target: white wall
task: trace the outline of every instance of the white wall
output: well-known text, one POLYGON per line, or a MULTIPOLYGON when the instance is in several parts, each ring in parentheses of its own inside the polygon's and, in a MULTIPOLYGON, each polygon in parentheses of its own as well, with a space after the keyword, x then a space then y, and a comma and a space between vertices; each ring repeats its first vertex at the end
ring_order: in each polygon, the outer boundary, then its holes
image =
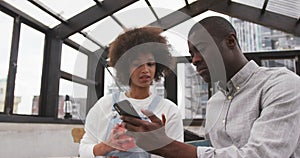
POLYGON ((73 138, 71 132, 72 128, 77 127, 83 127, 83 125, 74 125, 52 124, 40 124, 18 123, 0 123, 0 157, 7 158, 31 158, 54 157, 74 157, 78 156, 78 152, 79 144, 73 142, 73 138))

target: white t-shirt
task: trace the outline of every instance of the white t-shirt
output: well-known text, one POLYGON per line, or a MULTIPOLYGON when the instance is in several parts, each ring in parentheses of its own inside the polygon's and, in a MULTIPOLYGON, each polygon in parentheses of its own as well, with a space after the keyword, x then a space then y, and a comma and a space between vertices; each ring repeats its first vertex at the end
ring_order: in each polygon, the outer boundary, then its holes
MULTIPOLYGON (((86 158, 93 158, 95 157, 93 153, 93 147, 97 144, 105 140, 107 134, 106 134, 109 122, 114 114, 113 110, 112 112, 113 98, 112 94, 103 97, 99 99, 96 103, 90 110, 87 116, 85 123, 85 130, 86 132, 81 140, 80 145, 79 153, 81 157, 86 158)), ((155 115, 161 119, 162 114, 165 114, 166 118, 166 122, 165 129, 168 136, 173 139, 179 141, 183 142, 183 125, 182 120, 179 109, 174 103, 167 99, 162 99, 155 108, 153 112, 155 115)), ((123 100, 125 99, 131 102, 139 113, 141 109, 148 109, 148 107, 151 103, 155 95, 151 95, 144 99, 135 99, 127 97, 124 92, 121 92, 119 96, 119 100, 123 100)), ((159 157, 154 155, 153 155, 150 157, 159 157)))

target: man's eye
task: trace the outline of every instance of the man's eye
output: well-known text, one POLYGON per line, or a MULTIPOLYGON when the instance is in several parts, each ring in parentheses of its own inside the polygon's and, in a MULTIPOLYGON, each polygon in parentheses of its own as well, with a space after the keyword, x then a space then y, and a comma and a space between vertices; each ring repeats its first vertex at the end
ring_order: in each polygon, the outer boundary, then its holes
POLYGON ((194 53, 191 51, 189 51, 190 54, 192 58, 194 57, 194 53))

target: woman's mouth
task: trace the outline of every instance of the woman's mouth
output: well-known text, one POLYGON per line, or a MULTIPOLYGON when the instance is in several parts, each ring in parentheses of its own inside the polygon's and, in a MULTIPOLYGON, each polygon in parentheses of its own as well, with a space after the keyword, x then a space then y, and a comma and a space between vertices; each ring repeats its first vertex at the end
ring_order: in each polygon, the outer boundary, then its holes
POLYGON ((143 82, 146 82, 151 80, 150 76, 146 75, 144 75, 138 78, 143 82))

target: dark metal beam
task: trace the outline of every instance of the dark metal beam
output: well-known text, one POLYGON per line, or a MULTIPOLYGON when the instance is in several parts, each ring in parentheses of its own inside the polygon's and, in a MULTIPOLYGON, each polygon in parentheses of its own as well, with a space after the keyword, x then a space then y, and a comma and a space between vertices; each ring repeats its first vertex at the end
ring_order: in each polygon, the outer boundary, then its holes
POLYGON ((185 0, 186 7, 189 7, 189 3, 188 0, 185 0))
POLYGON ((152 13, 159 22, 159 18, 152 6, 150 2, 147 0, 145 0, 145 1, 150 9, 152 13))
POLYGON ((227 4, 230 5, 232 1, 231 0, 227 0, 227 4))
POLYGON ((107 63, 105 61, 106 57, 107 59, 108 52, 108 48, 103 49, 105 50, 97 50, 95 53, 95 54, 97 57, 98 61, 95 72, 94 80, 99 83, 95 86, 96 93, 98 98, 104 96, 104 83, 105 67, 107 67, 107 63))
POLYGON ((267 11, 262 15, 260 9, 241 4, 233 2, 232 1, 230 5, 228 5, 226 1, 222 0, 216 0, 214 4, 209 9, 213 11, 221 13, 244 20, 248 21, 268 27, 289 33, 298 36, 300 36, 300 25, 298 24, 297 23, 297 19, 279 14, 267 11))
POLYGON ((111 15, 111 18, 121 27, 122 27, 123 30, 127 30, 126 26, 119 21, 114 15, 111 15))
POLYGON ((263 6, 262 11, 261 9, 261 14, 264 14, 266 10, 266 8, 268 4, 268 1, 270 0, 265 0, 263 6))
POLYGON ((92 42, 101 48, 102 48, 106 47, 104 46, 99 42, 92 37, 88 35, 88 33, 81 31, 79 31, 79 33, 92 42))
POLYGON ((165 93, 166 98, 170 100, 176 104, 177 106, 178 102, 177 91, 178 91, 177 86, 177 74, 176 76, 177 69, 177 65, 175 65, 175 67, 172 73, 171 73, 167 76, 165 78, 164 86, 166 91, 166 95, 165 93))
POLYGON ((52 30, 56 35, 56 37, 60 39, 64 39, 71 35, 100 20, 120 10, 125 7, 130 5, 139 0, 105 0, 100 6, 96 4, 96 5, 91 7, 79 14, 69 19, 68 19, 66 24, 63 23, 59 25, 52 29, 52 30))
POLYGON ((40 117, 29 115, 20 115, 22 114, 15 115, 1 115, 0 113, 0 122, 4 122, 21 123, 39 123, 56 124, 73 124, 71 125, 78 124, 83 124, 83 122, 82 120, 68 119, 60 119, 48 117, 40 117))
POLYGON ((183 56, 179 57, 173 57, 176 59, 176 63, 191 63, 192 61, 192 57, 190 56, 183 56))
POLYGON ((14 19, 13 32, 11 46, 11 54, 9 64, 9 68, 7 82, 7 86, 5 100, 5 107, 4 112, 7 114, 13 114, 14 98, 15 83, 17 68, 17 63, 19 46, 20 32, 21 25, 19 17, 17 17, 14 19))
POLYGON ((88 86, 90 85, 95 86, 97 83, 93 80, 85 79, 75 75, 73 75, 67 72, 63 71, 61 71, 60 74, 62 79, 64 79, 72 82, 77 83, 88 86))
POLYGON ((259 52, 254 52, 244 53, 248 60, 254 60, 257 64, 261 65, 261 60, 266 59, 295 59, 296 69, 296 74, 300 75, 300 61, 299 63, 300 51, 298 50, 284 50, 282 51, 275 51, 259 52))
POLYGON ((300 54, 296 56, 296 72, 300 77, 300 63, 299 58, 300 60, 300 54))
POLYGON ((39 102, 39 115, 43 117, 50 117, 57 118, 59 87, 60 75, 61 53, 63 40, 55 38, 55 35, 49 34, 47 34, 46 37, 45 42, 44 55, 43 70, 41 88, 39 102))
POLYGON ((65 44, 71 47, 76 50, 77 50, 86 55, 92 54, 92 52, 88 50, 88 49, 77 43, 67 38, 67 39, 64 40, 64 44, 65 44))
POLYGON ((245 56, 250 58, 257 57, 261 59, 287 59, 291 58, 290 59, 295 57, 296 56, 300 55, 300 50, 282 50, 278 51, 268 51, 254 52, 250 52, 244 53, 245 56))

